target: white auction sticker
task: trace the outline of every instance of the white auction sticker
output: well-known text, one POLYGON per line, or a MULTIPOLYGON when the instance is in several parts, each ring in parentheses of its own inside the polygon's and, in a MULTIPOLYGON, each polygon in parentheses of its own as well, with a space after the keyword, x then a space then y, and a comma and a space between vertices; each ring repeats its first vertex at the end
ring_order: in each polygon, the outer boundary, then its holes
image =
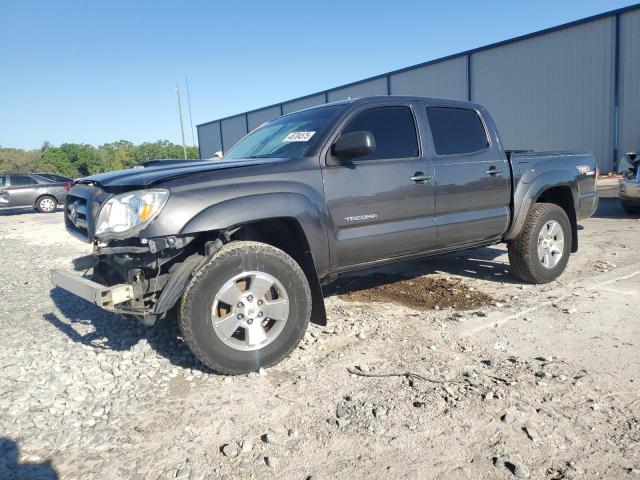
POLYGON ((292 132, 287 135, 283 140, 283 142, 307 142, 317 132, 313 131, 300 131, 296 132, 292 132))

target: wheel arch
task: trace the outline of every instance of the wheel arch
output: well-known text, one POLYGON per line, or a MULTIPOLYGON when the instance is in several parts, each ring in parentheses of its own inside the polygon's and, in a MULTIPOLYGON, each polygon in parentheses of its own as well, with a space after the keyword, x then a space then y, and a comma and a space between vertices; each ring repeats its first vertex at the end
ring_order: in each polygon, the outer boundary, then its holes
POLYGON ((576 206, 578 202, 578 191, 575 179, 567 182, 568 171, 564 170, 554 170, 545 173, 530 184, 519 183, 514 193, 514 219, 510 228, 504 236, 504 240, 509 241, 515 239, 521 232, 531 209, 534 204, 542 202, 553 203, 563 208, 570 221, 572 231, 571 235, 572 241, 571 252, 575 253, 578 249, 578 232, 576 206))
POLYGON ((327 321, 323 295, 318 273, 310 245, 304 229, 300 222, 295 217, 273 217, 245 223, 235 229, 228 240, 248 240, 266 243, 283 251, 293 258, 301 267, 309 283, 312 297, 312 309, 311 322, 321 325, 326 325, 327 321))

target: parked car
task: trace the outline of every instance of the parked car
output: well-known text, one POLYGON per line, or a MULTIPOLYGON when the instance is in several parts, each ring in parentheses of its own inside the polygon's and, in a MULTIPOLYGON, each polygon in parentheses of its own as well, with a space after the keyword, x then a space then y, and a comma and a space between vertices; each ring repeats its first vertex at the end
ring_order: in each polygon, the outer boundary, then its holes
POLYGON ((620 172, 623 176, 619 180, 619 196, 622 206, 626 213, 631 215, 636 214, 640 214, 640 157, 637 152, 630 152, 625 154, 620 163, 620 172))
POLYGON ((41 173, 33 174, 0 174, 0 207, 27 207, 32 206, 42 213, 50 213, 55 211, 58 205, 64 203, 67 193, 70 189, 73 182, 73 179, 53 174, 41 173))
POLYGON ((578 251, 578 221, 592 215, 598 203, 596 163, 591 153, 561 153, 505 152, 491 116, 483 106, 474 103, 429 98, 387 96, 335 102, 282 116, 249 133, 218 161, 168 165, 99 174, 79 180, 66 197, 65 220, 67 231, 94 246, 94 254, 76 261, 76 269, 94 268, 91 279, 58 269, 51 273, 54 284, 107 310, 133 315, 149 325, 177 304, 179 326, 186 344, 203 363, 222 373, 235 374, 273 365, 289 354, 303 337, 309 321, 326 323, 321 286, 343 274, 368 267, 503 242, 507 244, 512 274, 529 283, 553 282, 565 269, 571 253, 578 251))

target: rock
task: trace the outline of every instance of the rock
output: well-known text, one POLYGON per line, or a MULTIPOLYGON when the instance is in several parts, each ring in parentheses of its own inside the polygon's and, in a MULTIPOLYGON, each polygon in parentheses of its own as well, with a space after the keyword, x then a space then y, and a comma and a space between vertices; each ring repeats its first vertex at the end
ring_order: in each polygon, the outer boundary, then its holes
POLYGON ((262 367, 260 367, 258 371, 258 374, 261 376, 265 376, 267 375, 267 371, 262 367))
POLYGON ((184 467, 177 470, 175 476, 176 479, 184 479, 189 478, 191 471, 188 467, 184 467))
POLYGON ((501 416, 501 421, 507 424, 510 424, 514 422, 515 420, 515 418, 511 415, 508 413, 506 413, 501 416))
POLYGON ((578 312, 578 309, 574 307, 570 307, 572 308, 567 308, 563 309, 563 312, 567 314, 574 314, 578 312))
POLYGON ((357 368, 361 371, 365 373, 369 372, 369 366, 366 364, 362 364, 357 367, 357 368))
POLYGON ((497 456, 493 458, 493 460, 494 466, 499 467, 499 468, 504 467, 508 460, 506 457, 502 456, 497 456))
POLYGON ((338 419, 337 420, 337 424, 338 428, 343 428, 350 424, 351 422, 351 420, 342 418, 338 419))
POLYGON ((482 363, 491 368, 495 367, 497 364, 497 362, 495 358, 488 358, 490 359, 482 360, 481 364, 482 363))
POLYGON ((265 459, 265 463, 271 468, 275 468, 278 466, 279 462, 279 461, 276 457, 270 456, 266 456, 265 459))
POLYGON ((347 415, 347 411, 346 410, 342 404, 338 404, 336 408, 336 417, 338 418, 342 418, 346 416, 347 415))
POLYGON ((306 480, 317 480, 317 477, 314 475, 310 475, 306 477, 306 480))
POLYGON ((250 452, 253 448, 253 444, 251 440, 249 439, 245 439, 242 443, 242 447, 241 451, 244 453, 246 453, 250 452))
POLYGON ((227 457, 233 458, 238 456, 240 452, 240 449, 237 443, 233 442, 235 443, 225 444, 222 448, 222 453, 227 457))
POLYGON ((263 442, 269 444, 276 444, 280 443, 281 440, 279 435, 275 432, 270 432, 268 433, 263 435, 262 438, 263 442))
POLYGON ((297 438, 299 435, 298 431, 294 429, 289 429, 288 432, 288 436, 291 438, 297 438))
POLYGON ((510 469, 515 477, 520 478, 529 478, 530 476, 530 472, 528 468, 524 465, 519 463, 517 464, 512 464, 513 469, 510 469))
POLYGON ((387 412, 388 411, 384 408, 377 407, 372 410, 373 415, 377 418, 381 418, 386 416, 387 412))

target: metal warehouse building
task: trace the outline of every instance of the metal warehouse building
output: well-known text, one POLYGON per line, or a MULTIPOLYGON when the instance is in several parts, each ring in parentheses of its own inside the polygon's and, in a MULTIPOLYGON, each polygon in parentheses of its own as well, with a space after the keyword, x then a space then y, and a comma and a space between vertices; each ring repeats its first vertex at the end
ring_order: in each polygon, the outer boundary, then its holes
POLYGON ((453 55, 236 115, 197 125, 201 158, 210 158, 219 150, 226 151, 243 136, 266 121, 303 108, 343 99, 375 95, 415 95, 470 100, 485 105, 492 113, 507 149, 566 150, 586 150, 594 153, 603 172, 614 171, 620 153, 640 149, 640 3, 632 6, 472 50, 453 55))

